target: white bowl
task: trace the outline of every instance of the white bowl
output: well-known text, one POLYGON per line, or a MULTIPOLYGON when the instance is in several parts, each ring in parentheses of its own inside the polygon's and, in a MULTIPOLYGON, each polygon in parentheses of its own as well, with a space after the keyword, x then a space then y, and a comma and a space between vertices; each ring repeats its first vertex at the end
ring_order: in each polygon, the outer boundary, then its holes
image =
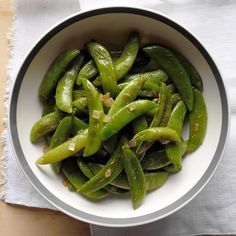
POLYGON ((11 99, 9 119, 11 138, 16 157, 22 169, 29 180, 40 194, 58 209, 71 216, 83 221, 99 225, 118 227, 140 225, 160 219, 171 214, 182 207, 197 195, 210 179, 220 161, 225 145, 229 128, 229 108, 225 88, 220 74, 213 60, 207 51, 193 35, 176 22, 161 14, 150 10, 124 7, 111 7, 82 12, 71 16, 58 24, 42 37, 30 52, 21 67, 17 76, 12 93, 11 99), (50 166, 39 167, 34 164, 35 160, 42 154, 43 143, 34 145, 29 142, 30 131, 33 124, 40 118, 42 109, 38 95, 38 89, 43 76, 49 65, 58 53, 69 48, 83 48, 84 44, 92 39, 114 48, 119 48, 126 43, 128 35, 133 29, 139 31, 144 42, 163 43, 175 48, 191 61, 202 77, 204 86, 204 94, 208 115, 208 123, 206 135, 203 143, 199 149, 183 160, 183 170, 179 173, 171 176, 165 185, 161 188, 148 194, 143 203, 137 210, 133 210, 129 197, 112 197, 100 202, 93 202, 88 200, 76 193, 69 192, 62 184, 62 180, 52 170, 50 166))

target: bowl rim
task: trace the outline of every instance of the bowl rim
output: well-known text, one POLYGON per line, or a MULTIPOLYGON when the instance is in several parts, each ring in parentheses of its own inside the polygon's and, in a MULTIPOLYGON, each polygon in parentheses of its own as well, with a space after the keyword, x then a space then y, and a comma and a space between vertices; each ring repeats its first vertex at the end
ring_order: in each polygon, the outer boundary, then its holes
POLYGON ((82 11, 71 15, 55 25, 44 34, 28 53, 18 72, 13 86, 11 91, 9 108, 8 113, 8 129, 11 143, 16 160, 29 181, 33 186, 45 199, 59 210, 72 217, 85 222, 103 226, 118 227, 127 227, 145 224, 159 220, 175 212, 184 206, 189 202, 204 188, 211 178, 215 171, 221 159, 226 146, 227 140, 229 135, 230 117, 230 112, 228 98, 221 74, 212 57, 202 44, 197 40, 195 36, 174 20, 162 13, 149 9, 141 7, 131 7, 115 6, 113 7, 106 7, 98 8, 86 11, 82 11), (219 142, 217 148, 210 164, 204 174, 198 182, 183 196, 170 205, 158 211, 144 215, 130 218, 111 218, 98 216, 87 213, 70 206, 59 199, 49 191, 44 186, 37 178, 29 166, 21 148, 18 135, 16 118, 17 104, 21 83, 27 70, 33 59, 43 46, 55 35, 66 27, 78 21, 94 16, 106 14, 110 14, 112 13, 126 13, 140 15, 148 17, 162 22, 175 29, 187 38, 200 52, 207 62, 216 80, 220 95, 222 111, 222 124, 219 142))

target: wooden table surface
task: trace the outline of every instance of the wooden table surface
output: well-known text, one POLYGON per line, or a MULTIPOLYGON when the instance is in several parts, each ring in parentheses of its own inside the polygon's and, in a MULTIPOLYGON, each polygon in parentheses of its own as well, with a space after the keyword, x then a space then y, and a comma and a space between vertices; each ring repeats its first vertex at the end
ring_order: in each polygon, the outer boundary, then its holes
MULTIPOLYGON (((31 236, 46 235, 54 236, 61 235, 77 235, 86 236, 90 235, 89 229, 89 225, 71 218, 62 213, 57 212, 49 210, 42 209, 30 208, 14 205, 3 203, 5 202, 0 201, 0 235, 8 236, 17 235, 31 236)), ((6 81, 7 76, 6 72, 6 68, 8 63, 9 57, 9 46, 6 37, 7 32, 9 32, 13 13, 10 4, 11 0, 0 0, 0 119, 2 122, 4 115, 4 103, 3 105, 4 88, 6 81)), ((0 123, 0 133, 2 133, 4 127, 2 123, 0 123)), ((3 149, 2 145, 0 149, 1 155, 3 150, 3 149)))

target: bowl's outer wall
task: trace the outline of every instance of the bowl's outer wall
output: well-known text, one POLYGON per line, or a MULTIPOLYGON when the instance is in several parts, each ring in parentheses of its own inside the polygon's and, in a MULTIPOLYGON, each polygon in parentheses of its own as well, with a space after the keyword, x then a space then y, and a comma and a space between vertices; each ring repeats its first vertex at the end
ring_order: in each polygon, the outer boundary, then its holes
POLYGON ((172 213, 190 201, 203 187, 209 180, 220 160, 225 144, 228 132, 229 114, 228 104, 225 90, 221 76, 214 62, 208 53, 192 35, 173 21, 159 14, 144 10, 118 7, 95 10, 76 15, 68 19, 54 28, 39 41, 29 54, 22 66, 17 77, 12 94, 10 110, 10 129, 12 141, 18 161, 27 177, 36 189, 51 203, 64 212, 78 219, 95 224, 111 226, 129 226, 147 223, 164 217, 172 213), (208 126, 206 136, 203 144, 196 152, 188 156, 183 162, 183 170, 179 173, 170 177, 168 182, 161 188, 148 194, 140 209, 133 211, 128 195, 120 198, 113 197, 101 202, 92 202, 75 193, 69 192, 62 184, 62 179, 56 176, 50 166, 37 167, 34 162, 42 153, 43 144, 32 145, 29 140, 30 128, 40 118, 42 108, 38 96, 38 89, 43 76, 51 62, 59 52, 68 48, 83 48, 85 43, 92 39, 109 46, 112 49, 120 49, 126 42, 129 32, 134 30, 139 31, 142 39, 142 44, 149 43, 163 43, 176 49, 186 56, 198 70, 202 77, 204 85, 204 95, 208 112, 208 126))

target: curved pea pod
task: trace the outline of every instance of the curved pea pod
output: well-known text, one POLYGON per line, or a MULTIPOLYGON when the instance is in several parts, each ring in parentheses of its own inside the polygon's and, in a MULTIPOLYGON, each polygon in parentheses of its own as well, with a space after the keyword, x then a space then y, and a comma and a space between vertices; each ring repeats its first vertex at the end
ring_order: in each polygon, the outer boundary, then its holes
POLYGON ((39 92, 39 94, 40 98, 44 101, 48 100, 51 96, 53 92, 56 87, 59 80, 64 71, 69 64, 80 52, 79 50, 75 49, 71 49, 63 52, 54 60, 48 69, 40 85, 39 92))
POLYGON ((138 133, 139 132, 148 128, 148 123, 145 117, 143 116, 141 116, 132 121, 132 126, 134 134, 138 133))
POLYGON ((82 97, 80 98, 79 98, 73 101, 73 106, 78 109, 82 109, 88 106, 87 99, 86 97, 82 97))
POLYGON ((158 151, 154 151, 146 153, 146 154, 142 160, 141 163, 142 168, 145 170, 157 170, 164 167, 169 165, 171 162, 167 156, 165 150, 162 150, 158 151))
POLYGON ((151 82, 156 84, 160 84, 162 82, 167 82, 168 78, 168 75, 163 70, 159 69, 157 70, 147 72, 139 73, 126 76, 122 82, 130 82, 135 79, 141 75, 142 77, 146 79, 146 81, 151 82))
POLYGON ((191 63, 190 61, 186 59, 183 55, 176 51, 172 50, 175 55, 179 60, 188 74, 190 80, 193 86, 197 88, 198 90, 202 91, 203 89, 203 85, 201 77, 195 68, 191 63))
POLYGON ((125 86, 125 87, 119 94, 114 101, 108 113, 109 116, 111 116, 115 114, 115 113, 126 105, 134 101, 138 95, 142 87, 145 82, 145 79, 141 76, 139 76, 125 86))
MULTIPOLYGON (((171 128, 177 131, 178 136, 181 136, 183 125, 184 120, 186 113, 186 107, 183 101, 179 101, 173 110, 169 121, 167 126, 170 128, 171 128)), ((173 163, 177 170, 181 170, 182 166, 182 162, 181 143, 177 143, 169 142, 165 147, 166 153, 170 161, 173 163)))
POLYGON ((113 115, 109 123, 105 124, 102 130, 101 135, 102 140, 104 141, 106 140, 113 135, 123 128, 123 127, 136 118, 141 115, 157 106, 155 102, 147 100, 138 100, 129 104, 122 108, 113 115))
POLYGON ((83 78, 86 79, 90 80, 91 79, 97 76, 99 72, 95 63, 94 60, 91 60, 85 64, 81 69, 78 74, 76 81, 76 83, 78 86, 82 84, 82 80, 83 78))
MULTIPOLYGON (((116 187, 124 189, 129 190, 129 184, 126 174, 123 172, 121 172, 115 179, 110 182, 110 185, 116 186, 116 187)), ((104 165, 92 162, 89 162, 89 166, 92 172, 96 175, 104 166, 104 165)))
MULTIPOLYGON (((131 68, 136 58, 138 52, 139 46, 139 37, 138 33, 131 33, 129 37, 129 39, 120 57, 113 62, 116 75, 116 80, 118 81, 124 77, 127 74, 131 68)), ((101 78, 103 81, 100 74, 100 77, 96 78, 94 82, 95 85, 98 86, 101 84, 101 78)))
POLYGON ((190 80, 188 75, 184 68, 176 56, 168 49, 164 47, 160 46, 150 46, 143 49, 146 53, 164 69, 169 76, 171 80, 172 80, 181 96, 187 107, 190 112, 193 108, 193 92, 190 80))
POLYGON ((106 48, 103 45, 93 42, 89 43, 88 43, 87 47, 90 53, 94 60, 99 71, 100 76, 102 81, 102 85, 104 92, 105 93, 109 92, 112 96, 114 96, 116 91, 117 81, 116 74, 112 59, 109 53, 106 48))
POLYGON ((109 160, 102 170, 100 171, 92 178, 79 189, 83 192, 93 192, 97 190, 102 188, 108 184, 120 174, 123 169, 123 156, 122 147, 127 140, 127 138, 123 136, 122 136, 118 144, 116 149, 112 155, 111 156, 109 160))
POLYGON ((139 37, 138 33, 131 33, 128 41, 124 48, 124 49, 121 55, 118 59, 114 61, 114 65, 117 76, 117 81, 124 77, 128 72, 131 68, 136 58, 139 48, 140 41, 139 43, 139 37))
POLYGON ((82 120, 75 116, 73 118, 71 130, 71 135, 74 136, 76 135, 79 130, 88 128, 88 124, 82 120))
POLYGON ((168 92, 166 85, 163 83, 161 83, 160 89, 159 100, 158 109, 156 113, 153 118, 152 123, 151 121, 150 127, 155 127, 159 126, 160 123, 164 113, 167 97, 167 90, 168 92))
POLYGON ((75 136, 67 141, 54 148, 50 150, 39 158, 37 159, 35 163, 41 165, 54 163, 60 161, 69 157, 75 154, 79 151, 85 146, 88 134, 88 130, 86 129, 80 132, 75 136))
POLYGON ((205 136, 207 124, 207 112, 205 102, 201 92, 199 90, 195 89, 194 90, 194 107, 192 112, 190 112, 189 117, 189 123, 190 127, 188 145, 187 152, 189 153, 195 151, 202 143, 205 136))
POLYGON ((139 161, 133 151, 132 151, 125 145, 124 147, 123 145, 124 160, 123 158, 124 167, 128 180, 130 188, 130 191, 133 208, 136 209, 140 206, 146 194, 146 183, 144 174, 141 166, 139 161))
MULTIPOLYGON (((89 180, 88 179, 81 171, 76 164, 77 163, 73 160, 68 159, 64 161, 63 160, 62 169, 64 174, 69 181, 76 189, 79 192, 80 187, 85 183, 89 180)), ((102 189, 101 190, 95 191, 91 193, 86 193, 80 192, 80 193, 89 198, 96 200, 102 199, 108 196, 108 192, 106 190, 102 189)))
POLYGON ((88 104, 89 114, 89 123, 88 138, 85 147, 83 155, 85 156, 89 156, 97 152, 99 149, 101 145, 102 141, 100 137, 100 135, 103 125, 103 117, 104 115, 103 108, 102 104, 100 100, 100 95, 96 88, 94 86, 89 80, 83 79, 83 85, 86 92, 86 95, 88 104))
POLYGON ((73 98, 72 93, 75 82, 78 72, 80 69, 83 63, 84 59, 84 55, 82 54, 80 54, 75 61, 70 69, 67 71, 65 73, 59 81, 56 88, 56 97, 55 95, 56 103, 57 107, 64 112, 71 114, 73 110, 73 103, 72 105, 73 98))
MULTIPOLYGON (((78 164, 81 170, 84 174, 84 175, 90 179, 94 177, 95 174, 94 173, 90 167, 89 163, 81 160, 79 159, 77 159, 78 164)), ((127 191, 127 190, 113 186, 109 184, 108 183, 105 187, 104 185, 104 189, 108 191, 109 192, 117 194, 124 193, 128 192, 127 191)))
POLYGON ((163 185, 164 185, 168 178, 168 172, 164 171, 161 171, 157 172, 149 173, 145 174, 146 185, 146 189, 150 191, 161 187, 163 185))
POLYGON ((38 140, 47 134, 55 130, 58 126, 59 122, 63 119, 64 115, 63 113, 59 111, 55 111, 55 112, 50 113, 43 117, 34 124, 31 130, 30 137, 30 141, 33 143, 37 142, 38 140))
POLYGON ((163 143, 169 141, 180 142, 180 138, 176 131, 175 130, 168 127, 155 127, 153 128, 149 128, 140 132, 136 134, 130 142, 130 145, 133 147, 137 146, 140 143, 144 141, 157 141, 157 140, 163 143))
MULTIPOLYGON (((73 116, 67 116, 63 118, 59 124, 52 138, 50 146, 50 149, 52 149, 63 143, 68 139, 72 125, 73 116)), ((52 166, 56 173, 59 174, 61 165, 61 162, 55 162, 57 163, 53 163, 52 166)))

